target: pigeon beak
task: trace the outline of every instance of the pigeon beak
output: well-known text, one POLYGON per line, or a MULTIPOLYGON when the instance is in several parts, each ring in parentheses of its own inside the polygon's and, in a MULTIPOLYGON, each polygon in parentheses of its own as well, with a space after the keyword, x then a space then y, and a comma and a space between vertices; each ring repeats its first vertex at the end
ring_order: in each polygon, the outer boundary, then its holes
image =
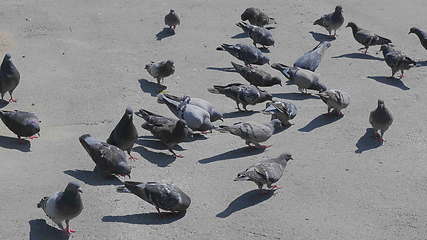
POLYGON ((410 32, 409 32, 408 35, 412 33, 410 32))
POLYGON ((81 188, 78 188, 78 192, 83 193, 83 192, 81 188))
POLYGON ((218 119, 221 120, 223 123, 224 121, 224 119, 222 118, 218 119))

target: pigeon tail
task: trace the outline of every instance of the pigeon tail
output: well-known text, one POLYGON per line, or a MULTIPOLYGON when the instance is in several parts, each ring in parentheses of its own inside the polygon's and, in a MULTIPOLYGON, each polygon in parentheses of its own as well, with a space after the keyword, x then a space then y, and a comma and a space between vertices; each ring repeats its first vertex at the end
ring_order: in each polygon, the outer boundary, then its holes
POLYGON ((392 41, 386 38, 378 36, 378 38, 373 40, 372 44, 375 45, 382 45, 392 43, 392 41))

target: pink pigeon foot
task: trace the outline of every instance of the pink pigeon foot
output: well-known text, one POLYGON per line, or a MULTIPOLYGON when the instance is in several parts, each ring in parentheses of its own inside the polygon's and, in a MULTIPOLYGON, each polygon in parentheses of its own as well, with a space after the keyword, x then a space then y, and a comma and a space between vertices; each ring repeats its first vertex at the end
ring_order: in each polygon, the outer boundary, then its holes
POLYGON ((16 99, 11 97, 8 101, 10 102, 8 103, 15 102, 16 104, 17 100, 16 99))

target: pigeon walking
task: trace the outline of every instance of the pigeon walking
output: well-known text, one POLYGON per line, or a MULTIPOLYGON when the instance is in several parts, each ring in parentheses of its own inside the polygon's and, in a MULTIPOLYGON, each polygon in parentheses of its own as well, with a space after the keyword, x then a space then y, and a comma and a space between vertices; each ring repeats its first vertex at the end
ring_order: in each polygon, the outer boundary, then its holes
POLYGON ((130 179, 131 168, 127 161, 127 157, 124 151, 117 147, 104 142, 102 142, 96 139, 89 134, 85 134, 79 137, 80 142, 89 155, 95 163, 97 168, 101 171, 104 176, 108 176, 117 175, 125 177, 127 175, 130 179))
MULTIPOLYGON (((140 198, 154 206, 159 214, 161 214, 160 209, 167 211, 178 213, 185 213, 191 203, 190 197, 179 188, 173 184, 162 183, 154 182, 146 182, 148 183, 125 181, 125 187, 126 189, 140 198)), ((121 191, 126 190, 119 186, 118 190, 121 191)))
POLYGON ((270 114, 271 116, 271 120, 275 119, 279 119, 281 122, 283 126, 289 126, 294 125, 288 121, 292 119, 297 115, 297 108, 293 103, 281 101, 271 101, 273 102, 268 102, 266 103, 266 107, 263 111, 264 114, 270 114))
POLYGON ((282 87, 282 82, 280 78, 276 77, 273 77, 272 75, 265 71, 260 68, 243 66, 233 62, 231 62, 231 63, 237 72, 246 80, 252 85, 259 87, 268 87, 276 85, 281 85, 282 87))
POLYGON ((239 27, 246 33, 247 33, 252 40, 253 44, 256 48, 256 44, 260 44, 261 45, 265 48, 267 46, 274 46, 275 42, 272 35, 271 31, 263 27, 259 27, 254 25, 249 24, 245 22, 240 22, 235 25, 239 27))
POLYGON ((331 43, 327 41, 326 41, 319 43, 316 47, 306 53, 295 61, 294 66, 294 67, 298 67, 300 68, 309 70, 313 72, 317 69, 320 64, 321 61, 326 50, 331 47, 331 43))
POLYGON ((268 57, 262 53, 259 49, 254 46, 252 46, 244 44, 234 44, 236 45, 225 44, 225 43, 220 46, 216 48, 216 50, 221 51, 226 51, 232 55, 233 56, 242 61, 247 65, 254 64, 259 65, 263 65, 267 63, 270 61, 268 57))
POLYGON ((276 24, 276 21, 272 18, 270 17, 261 10, 259 8, 255 8, 251 7, 252 8, 247 8, 241 15, 241 20, 244 21, 248 20, 250 23, 250 24, 262 27, 266 25, 272 24, 276 24))
POLYGON ((15 66, 12 62, 11 57, 11 55, 7 53, 4 57, 3 61, 0 67, 0 94, 3 101, 4 95, 7 91, 8 92, 10 96, 9 102, 16 102, 16 98, 15 100, 12 95, 14 90, 18 85, 20 81, 20 74, 15 66))
POLYGON ((149 74, 153 77, 157 79, 157 83, 159 84, 163 83, 164 78, 168 77, 175 73, 175 69, 174 62, 171 60, 167 60, 165 61, 155 62, 151 61, 149 64, 145 65, 145 68, 149 74))
POLYGON ((358 50, 365 50, 365 55, 367 52, 369 47, 371 46, 387 44, 391 43, 391 40, 388 39, 380 36, 369 31, 361 28, 356 25, 355 23, 351 22, 349 22, 346 27, 351 27, 354 38, 356 41, 365 46, 365 47, 358 50))
POLYGON ((257 148, 264 149, 271 147, 271 145, 261 145, 260 143, 267 141, 274 133, 276 131, 282 127, 281 123, 279 119, 274 119, 269 122, 261 124, 260 123, 240 122, 234 124, 229 126, 225 125, 219 126, 218 131, 221 132, 228 132, 241 138, 245 140, 247 145, 251 147, 257 148))
MULTIPOLYGON (((138 112, 134 113, 138 116, 144 119, 145 123, 141 126, 145 129, 146 129, 146 127, 150 128, 155 126, 168 125, 174 125, 180 120, 176 118, 174 118, 164 117, 164 116, 157 114, 141 108, 138 112), (151 125, 152 126, 147 126, 149 125, 151 125)), ((185 130, 189 132, 189 136, 190 136, 194 135, 192 131, 187 125, 185 130)))
POLYGON ((134 160, 138 158, 132 156, 131 153, 132 148, 138 137, 137 131, 133 123, 133 111, 129 106, 125 112, 121 119, 111 133, 108 139, 107 138, 107 143, 118 147, 129 154, 130 159, 134 160))
POLYGON ((278 182, 283 175, 285 169, 289 160, 293 160, 291 153, 284 153, 275 158, 265 160, 253 165, 249 167, 245 170, 239 173, 238 174, 234 181, 251 181, 257 184, 258 188, 261 190, 265 184, 271 190, 275 190, 281 188, 276 185, 272 185, 277 182, 278 182))
POLYGON ((350 96, 346 93, 343 91, 334 89, 330 89, 323 92, 317 94, 326 105, 327 103, 328 109, 327 115, 328 114, 332 113, 330 112, 331 108, 338 116, 343 116, 344 114, 340 111, 345 108, 349 105, 350 101, 350 96))
POLYGON ((166 15, 164 19, 165 25, 169 26, 170 28, 174 30, 178 24, 179 26, 180 24, 180 19, 179 17, 173 9, 171 9, 169 13, 166 15))
POLYGON ((283 64, 277 63, 273 63, 271 67, 281 72, 284 76, 295 84, 300 92, 307 93, 307 90, 314 90, 320 92, 327 90, 327 88, 321 81, 320 83, 320 78, 319 74, 312 72, 312 71, 296 67, 290 67, 283 64))
POLYGON ((234 84, 229 84, 225 86, 215 85, 207 90, 211 93, 218 94, 226 95, 225 96, 232 99, 236 102, 238 110, 241 111, 239 104, 242 104, 244 111, 248 111, 247 109, 247 105, 253 105, 267 101, 272 99, 272 95, 266 91, 258 89, 256 86, 237 83, 232 83, 234 84))
POLYGON ((39 137, 40 128, 40 124, 39 126, 40 121, 37 116, 33 113, 15 110, 16 111, 0 111, 0 117, 3 122, 13 133, 17 135, 18 139, 21 139, 21 137, 27 137, 31 139, 37 138, 36 133, 39 137))
POLYGON ((404 77, 404 70, 408 70, 413 67, 416 66, 416 62, 404 54, 400 51, 395 49, 390 45, 386 44, 388 45, 382 45, 380 49, 382 51, 386 64, 391 68, 392 72, 391 78, 392 77, 393 78, 396 72, 400 71, 401 72, 401 76, 399 76, 400 79, 404 77))
POLYGON ((383 142, 384 141, 383 136, 385 132, 386 132, 393 122, 393 117, 391 113, 385 105, 383 100, 379 99, 377 108, 374 111, 370 112, 369 119, 369 121, 373 128, 375 137, 377 137, 379 141, 383 142), (380 134, 377 132, 380 131, 380 134))
POLYGON ((332 32, 333 30, 334 32, 333 36, 335 37, 336 35, 336 30, 340 28, 343 24, 344 22, 344 18, 342 12, 343 12, 342 7, 338 5, 338 6, 335 7, 335 11, 332 13, 324 15, 313 23, 313 25, 318 25, 324 27, 329 33, 330 36, 332 32))
POLYGON ((83 205, 80 194, 82 192, 79 184, 75 182, 70 182, 66 187, 64 191, 55 193, 49 197, 44 197, 37 205, 37 207, 42 209, 48 217, 60 227, 60 229, 68 234, 75 232, 76 231, 70 228, 70 220, 76 217, 81 213, 83 209, 83 205), (63 223, 65 221, 66 226, 64 229, 63 223))
POLYGON ((413 33, 417 35, 420 41, 422 46, 427 50, 427 32, 423 31, 418 28, 414 27, 412 27, 409 32, 408 34, 409 34, 413 33))

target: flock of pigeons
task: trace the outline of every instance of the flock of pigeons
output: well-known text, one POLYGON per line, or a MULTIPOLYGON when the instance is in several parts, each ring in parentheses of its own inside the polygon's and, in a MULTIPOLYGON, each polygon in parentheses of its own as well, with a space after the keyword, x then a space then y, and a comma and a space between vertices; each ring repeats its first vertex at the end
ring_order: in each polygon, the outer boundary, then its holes
MULTIPOLYGON (((232 125, 214 126, 212 122, 223 120, 223 114, 216 110, 214 106, 204 99, 185 96, 175 96, 162 91, 157 98, 158 103, 166 105, 177 118, 170 118, 142 109, 134 114, 146 120, 142 127, 148 130, 165 145, 174 157, 184 157, 175 153, 173 148, 188 138, 214 130, 230 133, 243 139, 249 147, 265 149, 272 145, 263 145, 276 131, 293 125, 289 121, 297 115, 297 107, 289 102, 274 100, 269 92, 259 88, 282 85, 282 80, 253 65, 269 64, 270 58, 260 51, 275 44, 271 30, 267 25, 276 24, 275 20, 257 8, 247 8, 241 16, 242 22, 235 24, 246 32, 253 41, 253 45, 239 44, 222 44, 216 50, 225 51, 242 61, 244 66, 231 61, 234 70, 250 83, 248 84, 234 83, 222 86, 216 85, 208 89, 210 93, 223 95, 235 101, 239 111, 248 111, 247 106, 267 102, 263 113, 271 115, 271 120, 265 123, 239 122, 232 125), (261 50, 256 45, 262 46, 261 50)), ((130 159, 135 159, 130 153, 138 137, 137 130, 133 123, 134 111, 128 107, 120 121, 112 131, 106 142, 100 141, 88 134, 82 135, 78 140, 96 164, 96 171, 104 176, 130 176, 131 168, 127 160, 126 150, 130 159)), ((315 71, 318 67, 326 50, 331 47, 331 42, 324 41, 296 60, 293 66, 276 63, 270 64, 272 68, 278 70, 297 87, 301 94, 310 94, 307 90, 313 90, 328 107, 328 114, 343 117, 342 111, 350 104, 350 96, 342 90, 327 88, 315 71)), ((154 206, 160 214, 160 209, 175 212, 185 212, 191 202, 190 197, 175 185, 155 182, 141 182, 125 181, 123 186, 116 190, 123 192, 131 192, 154 206)), ((63 191, 41 199, 37 206, 63 230, 68 234, 74 232, 70 227, 70 220, 79 215, 83 209, 83 205, 80 194, 81 190, 79 183, 70 182, 63 191)), ((355 40, 365 47, 361 49, 366 54, 369 46, 380 45, 386 64, 392 69, 392 77, 400 70, 402 79, 404 72, 417 64, 400 51, 395 49, 390 40, 359 27, 350 21, 346 26, 351 28, 355 40)), ((235 181, 254 181, 261 190, 265 184, 270 191, 280 188, 274 185, 282 176, 287 163, 293 156, 289 153, 284 153, 276 158, 265 160, 249 167, 237 175, 235 181)), ((34 113, 15 110, 16 111, 0 111, 0 118, 8 128, 22 141, 21 137, 36 138, 40 130, 40 121, 34 113)), ((0 91, 2 99, 7 91, 10 95, 9 102, 16 102, 12 95, 20 80, 20 74, 12 62, 10 54, 6 54, 0 68, 0 91)), ((392 114, 380 98, 377 108, 370 113, 369 120, 375 131, 375 137, 382 143, 384 133, 393 122, 392 114)), ((158 84, 175 72, 174 62, 170 60, 158 62, 152 62, 144 66, 148 73, 156 79, 158 84)), ((342 7, 337 5, 334 12, 323 16, 313 23, 327 29, 330 35, 342 26, 344 22, 342 7)), ((173 33, 180 22, 180 18, 173 9, 163 19, 173 33)), ((423 46, 427 50, 427 33, 417 28, 411 28, 409 33, 415 33, 419 38, 423 46)))

